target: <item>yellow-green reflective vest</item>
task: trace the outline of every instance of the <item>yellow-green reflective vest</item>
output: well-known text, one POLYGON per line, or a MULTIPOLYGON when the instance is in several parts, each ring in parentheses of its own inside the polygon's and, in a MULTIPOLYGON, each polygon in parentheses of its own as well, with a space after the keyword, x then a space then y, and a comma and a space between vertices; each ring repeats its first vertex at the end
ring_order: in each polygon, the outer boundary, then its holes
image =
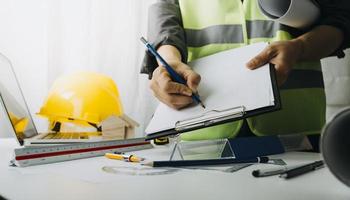
MULTIPOLYGON (((249 44, 259 42, 271 42, 275 41, 288 40, 293 38, 292 29, 269 20, 261 14, 257 4, 257 0, 244 0, 243 4, 240 0, 212 0, 208 1, 198 0, 179 0, 179 5, 181 12, 183 24, 185 31, 188 50, 188 61, 229 49, 243 46, 249 44)), ((285 84, 280 87, 280 91, 282 106, 282 110, 247 119, 248 124, 253 133, 260 136, 266 135, 289 134, 318 134, 325 122, 325 96, 323 86, 323 81, 321 69, 319 60, 316 62, 304 62, 296 64, 290 74, 285 84)), ((182 139, 187 140, 194 140, 224 138, 231 138, 236 136, 242 125, 242 120, 230 123, 220 125, 185 133, 181 135, 182 139)))

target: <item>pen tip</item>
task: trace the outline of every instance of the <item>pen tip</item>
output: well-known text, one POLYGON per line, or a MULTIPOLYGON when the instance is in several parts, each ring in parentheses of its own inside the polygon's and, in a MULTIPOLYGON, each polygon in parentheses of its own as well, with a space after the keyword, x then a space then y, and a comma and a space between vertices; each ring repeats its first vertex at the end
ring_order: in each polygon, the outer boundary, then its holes
POLYGON ((258 170, 254 170, 253 172, 252 170, 252 175, 255 177, 259 177, 260 173, 260 171, 258 170))
POLYGON ((201 102, 200 101, 200 105, 205 109, 206 108, 204 104, 201 102))

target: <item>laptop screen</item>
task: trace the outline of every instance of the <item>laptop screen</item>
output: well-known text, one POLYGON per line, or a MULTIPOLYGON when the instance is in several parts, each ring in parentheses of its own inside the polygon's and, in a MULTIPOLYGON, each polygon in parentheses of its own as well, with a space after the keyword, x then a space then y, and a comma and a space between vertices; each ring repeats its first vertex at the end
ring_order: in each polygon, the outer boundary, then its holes
POLYGON ((32 119, 27 105, 18 82, 16 76, 9 60, 4 56, 0 53, 0 101, 9 118, 13 128, 16 136, 20 144, 23 145, 23 139, 28 138, 38 134, 34 124, 32 119))

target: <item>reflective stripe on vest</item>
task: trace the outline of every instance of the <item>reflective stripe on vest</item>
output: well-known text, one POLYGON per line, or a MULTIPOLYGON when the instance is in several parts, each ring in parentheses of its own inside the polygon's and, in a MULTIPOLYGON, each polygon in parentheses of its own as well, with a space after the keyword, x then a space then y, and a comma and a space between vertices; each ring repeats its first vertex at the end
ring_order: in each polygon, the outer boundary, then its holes
POLYGON ((276 33, 279 31, 285 31, 289 35, 288 30, 289 32, 291 28, 285 26, 280 24, 273 21, 267 20, 257 20, 249 21, 251 20, 246 20, 247 31, 248 37, 249 39, 256 38, 272 38, 276 37, 276 33))
MULTIPOLYGON (((228 49, 240 47, 249 44, 259 42, 269 42, 285 40, 291 40, 298 32, 298 31, 269 20, 264 16, 260 12, 257 5, 257 0, 244 0, 243 5, 241 0, 214 0, 202 2, 204 0, 179 0, 183 24, 186 34, 188 49, 188 62, 195 59, 228 49)), ((248 119, 248 125, 255 134, 260 135, 301 133, 311 134, 314 133, 319 133, 324 122, 325 100, 322 74, 319 61, 314 62, 307 62, 297 63, 293 68, 286 82, 280 87, 281 91, 282 110, 275 112, 266 114, 248 119)), ((237 133, 242 123, 236 122, 191 132, 190 134, 182 134, 182 138, 189 139, 201 139, 214 138, 213 133, 216 138, 234 137, 237 133)))
MULTIPOLYGON (((222 25, 215 25, 203 28, 204 29, 185 29, 187 39, 186 40, 188 47, 201 47, 213 43, 244 43, 243 33, 243 29, 241 24, 224 24, 222 25)), ((275 38, 278 31, 285 31, 284 35, 289 33, 292 29, 286 26, 280 24, 273 21, 267 20, 257 20, 251 21, 247 20, 246 23, 247 33, 248 39, 259 38, 275 38)))
POLYGON ((233 24, 231 25, 218 25, 212 26, 198 30, 196 29, 185 29, 186 36, 186 40, 188 47, 202 47, 206 45, 213 44, 237 43, 242 43, 244 42, 242 26, 233 24), (220 37, 216 36, 220 35, 220 37))

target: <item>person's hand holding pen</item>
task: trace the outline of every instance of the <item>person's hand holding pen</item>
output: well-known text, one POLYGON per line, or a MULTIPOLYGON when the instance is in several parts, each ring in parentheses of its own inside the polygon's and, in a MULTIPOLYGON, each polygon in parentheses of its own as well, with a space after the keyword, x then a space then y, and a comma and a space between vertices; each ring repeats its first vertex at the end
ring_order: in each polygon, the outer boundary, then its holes
POLYGON ((150 82, 150 87, 154 94, 154 96, 167 105, 175 109, 180 109, 187 106, 193 102, 192 94, 196 92, 199 85, 201 79, 200 75, 195 72, 187 65, 181 62, 181 55, 179 51, 174 46, 168 45, 164 45, 159 47, 157 51, 177 73, 181 76, 186 80, 187 86, 173 81, 170 76, 166 69, 162 65, 162 63, 158 61, 159 66, 153 73, 152 78, 150 82))

